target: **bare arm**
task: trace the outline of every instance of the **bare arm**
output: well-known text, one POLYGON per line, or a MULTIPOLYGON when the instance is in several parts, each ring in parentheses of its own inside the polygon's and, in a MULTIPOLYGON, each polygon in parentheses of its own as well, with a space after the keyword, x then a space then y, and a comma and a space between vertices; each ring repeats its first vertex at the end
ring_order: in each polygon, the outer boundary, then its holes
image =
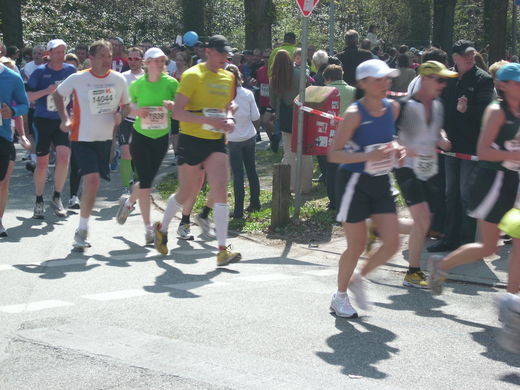
POLYGON ((71 129, 71 122, 68 114, 66 108, 64 101, 64 97, 61 95, 56 91, 57 92, 54 92, 51 98, 53 98, 55 103, 56 108, 61 121, 60 128, 63 132, 69 132, 71 129))
POLYGON ((50 84, 48 87, 42 90, 36 91, 31 92, 31 91, 27 92, 28 100, 32 103, 41 98, 52 94, 55 92, 57 87, 56 84, 50 84))

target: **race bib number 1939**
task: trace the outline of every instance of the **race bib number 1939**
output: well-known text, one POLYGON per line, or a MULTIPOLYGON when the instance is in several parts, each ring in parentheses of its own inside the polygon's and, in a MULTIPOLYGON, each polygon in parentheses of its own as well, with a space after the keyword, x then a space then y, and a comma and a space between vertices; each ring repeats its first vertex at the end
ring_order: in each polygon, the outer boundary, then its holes
POLYGON ((141 117, 141 128, 147 130, 162 130, 168 128, 168 117, 166 108, 162 106, 152 106, 148 107, 149 112, 147 117, 141 117))
POLYGON ((98 115, 110 113, 114 113, 118 106, 118 101, 116 101, 116 94, 113 88, 109 87, 105 88, 93 89, 88 91, 89 104, 90 110, 92 115, 98 115))

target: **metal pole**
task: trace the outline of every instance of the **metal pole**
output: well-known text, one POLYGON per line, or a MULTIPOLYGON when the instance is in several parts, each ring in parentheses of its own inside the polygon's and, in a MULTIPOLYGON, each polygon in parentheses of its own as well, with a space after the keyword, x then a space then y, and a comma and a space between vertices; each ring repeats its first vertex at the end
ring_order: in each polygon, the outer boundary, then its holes
POLYGON ((329 35, 328 42, 329 52, 329 56, 333 56, 334 54, 334 38, 335 24, 334 20, 335 12, 335 4, 334 0, 330 0, 329 13, 329 35))
MULTIPOLYGON (((301 203, 301 173, 302 169, 303 141, 303 126, 304 114, 302 110, 298 110, 297 150, 296 153, 295 184, 295 201, 293 218, 295 222, 299 219, 299 215, 301 203)), ((299 100, 301 104, 305 103, 306 72, 306 71, 308 40, 308 17, 303 17, 302 49, 300 72, 300 83, 299 100)))
POLYGON ((512 15, 512 55, 517 55, 517 6, 515 0, 512 1, 513 4, 512 15))

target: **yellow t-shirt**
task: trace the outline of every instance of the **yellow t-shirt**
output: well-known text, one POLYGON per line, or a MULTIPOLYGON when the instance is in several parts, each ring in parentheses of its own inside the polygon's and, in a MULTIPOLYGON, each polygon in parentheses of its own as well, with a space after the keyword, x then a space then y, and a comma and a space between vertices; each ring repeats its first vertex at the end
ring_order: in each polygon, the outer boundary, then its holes
MULTIPOLYGON (((198 115, 203 115, 203 109, 215 109, 224 110, 229 103, 234 98, 235 84, 234 75, 230 72, 220 68, 216 73, 208 69, 205 63, 201 63, 190 68, 183 73, 177 93, 186 96, 189 100, 184 109, 190 111, 198 115)), ((202 124, 180 121, 180 133, 206 139, 221 139, 225 134, 204 129, 202 124)))

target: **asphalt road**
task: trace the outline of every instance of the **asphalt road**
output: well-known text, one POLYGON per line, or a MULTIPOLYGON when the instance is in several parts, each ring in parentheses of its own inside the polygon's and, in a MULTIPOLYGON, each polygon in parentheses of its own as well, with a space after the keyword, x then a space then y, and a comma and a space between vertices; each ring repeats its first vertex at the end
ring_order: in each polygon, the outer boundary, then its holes
MULTIPOLYGON (((144 245, 144 229, 137 209, 122 227, 114 221, 119 190, 117 177, 111 184, 104 184, 92 219, 89 238, 93 247, 82 254, 71 251, 72 238, 78 221, 76 213, 61 221, 48 211, 44 221, 31 220, 34 197, 31 177, 18 161, 11 187, 11 198, 4 220, 10 236, 0 242, 0 389, 337 389, 516 389, 520 384, 520 356, 501 351, 495 340, 498 327, 495 300, 504 290, 471 283, 449 283, 443 296, 433 298, 428 291, 411 290, 401 286, 402 268, 387 266, 371 275, 368 291, 375 307, 355 320, 338 319, 328 312, 330 296, 335 289, 337 254, 330 251, 312 250, 304 244, 265 245, 239 237, 231 238, 232 245, 243 254, 243 262, 217 269, 215 241, 203 241, 194 226, 195 241, 177 241, 174 234, 179 220, 174 220, 170 233, 171 254, 163 257, 144 245)), ((160 211, 153 210, 153 218, 160 219, 160 211)), ((52 194, 48 186, 46 199, 52 194)))

